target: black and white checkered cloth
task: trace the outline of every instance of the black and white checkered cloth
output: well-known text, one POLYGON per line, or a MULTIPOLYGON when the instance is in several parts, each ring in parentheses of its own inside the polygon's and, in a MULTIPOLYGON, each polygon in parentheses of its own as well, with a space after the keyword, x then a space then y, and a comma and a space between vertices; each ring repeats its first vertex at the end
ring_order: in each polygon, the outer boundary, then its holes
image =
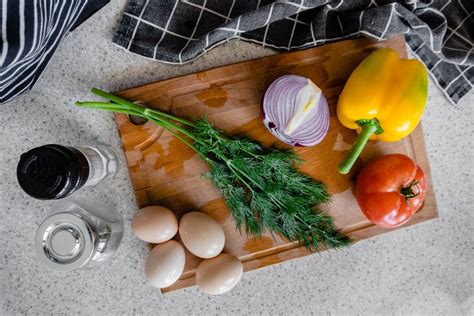
POLYGON ((425 64, 444 93, 455 104, 472 89, 474 82, 474 52, 473 48, 474 36, 474 0, 397 0, 291 0, 285 1, 259 0, 129 0, 113 42, 129 51, 146 57, 168 63, 181 64, 194 60, 211 49, 223 43, 236 38, 261 44, 265 46, 281 50, 301 49, 341 39, 360 35, 382 40, 401 34, 406 34, 407 43, 413 51, 425 64))

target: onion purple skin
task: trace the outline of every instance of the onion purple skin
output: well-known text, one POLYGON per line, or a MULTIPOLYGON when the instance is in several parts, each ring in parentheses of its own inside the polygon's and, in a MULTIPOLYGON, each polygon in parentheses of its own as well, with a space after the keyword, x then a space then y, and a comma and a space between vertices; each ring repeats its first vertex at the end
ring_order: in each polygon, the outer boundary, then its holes
MULTIPOLYGON (((303 145, 297 142, 293 143, 289 143, 284 141, 278 137, 277 137, 278 139, 288 145, 298 147, 309 147, 314 146, 318 144, 320 143, 317 143, 313 145, 303 145)), ((273 122, 269 122, 268 126, 265 124, 264 124, 271 133, 276 137, 273 132, 276 126, 273 122)), ((265 118, 264 113, 263 115, 262 116, 264 120, 265 118)), ((263 113, 265 112, 261 112, 263 113)), ((327 131, 326 132, 327 134, 327 131)))
MULTIPOLYGON (((329 129, 329 124, 327 124, 327 126, 323 131, 324 135, 321 139, 321 140, 313 144, 305 145, 301 144, 297 142, 293 143, 294 144, 289 144, 285 142, 286 144, 297 147, 310 147, 315 146, 322 142, 322 141, 325 137, 326 136, 329 129)), ((275 124, 273 122, 269 122, 269 126, 267 126, 267 129, 273 129, 275 128, 275 124)), ((324 98, 325 102, 327 102, 325 97, 323 94, 322 98, 324 98)), ((265 115, 263 114, 262 116, 264 120, 265 119, 265 115)), ((264 113, 263 110, 262 113, 264 113)), ((280 140, 282 141, 281 138, 280 140)))
MULTIPOLYGON (((322 91, 317 105, 315 113, 309 113, 312 117, 308 117, 309 121, 304 125, 298 128, 304 130, 311 129, 311 131, 305 135, 303 139, 294 138, 284 133, 283 128, 279 127, 277 123, 272 120, 269 116, 275 117, 276 108, 284 106, 284 109, 287 115, 288 105, 276 102, 268 102, 271 97, 271 93, 276 94, 281 93, 280 89, 284 89, 289 84, 294 85, 298 89, 308 85, 308 78, 295 75, 285 75, 274 80, 267 89, 261 103, 261 110, 263 122, 267 129, 277 138, 283 142, 291 146, 306 147, 314 146, 320 143, 325 137, 329 129, 330 115, 327 100, 322 91), (268 110, 273 110, 273 115, 267 115, 266 106, 268 110)), ((294 93, 291 97, 295 98, 298 92, 290 91, 294 93)), ((278 102, 283 98, 277 98, 278 102)), ((280 110, 279 115, 283 114, 280 110)), ((288 95, 282 95, 288 98, 288 95)), ((296 107, 293 104, 293 109, 296 107)))
MULTIPOLYGON (((327 133, 329 130, 329 124, 327 124, 327 126, 323 131, 324 136, 322 137, 320 141, 312 145, 303 145, 296 142, 294 146, 299 147, 310 147, 315 146, 322 142, 327 134, 327 133)), ((323 94, 322 97, 327 104, 327 102, 326 98, 323 94)))

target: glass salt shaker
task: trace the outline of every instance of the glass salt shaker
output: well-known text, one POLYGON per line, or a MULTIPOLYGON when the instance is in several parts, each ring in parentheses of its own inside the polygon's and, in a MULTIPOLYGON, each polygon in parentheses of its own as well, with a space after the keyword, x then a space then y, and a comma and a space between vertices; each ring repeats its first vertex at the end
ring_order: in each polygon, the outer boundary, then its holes
POLYGON ((70 147, 54 144, 50 144, 31 149, 27 152, 22 154, 17 169, 17 175, 18 181, 21 187, 26 193, 35 198, 44 200, 59 199, 66 197, 83 187, 96 185, 104 179, 111 176, 115 175, 118 170, 118 159, 116 154, 111 148, 104 146, 100 146, 92 147, 88 146, 78 147, 70 147))
POLYGON ((58 271, 70 271, 81 268, 95 266, 109 259, 117 251, 123 235, 123 223, 121 215, 114 210, 95 201, 80 201, 70 198, 58 202, 40 225, 35 236, 35 249, 40 261, 48 267, 58 271))

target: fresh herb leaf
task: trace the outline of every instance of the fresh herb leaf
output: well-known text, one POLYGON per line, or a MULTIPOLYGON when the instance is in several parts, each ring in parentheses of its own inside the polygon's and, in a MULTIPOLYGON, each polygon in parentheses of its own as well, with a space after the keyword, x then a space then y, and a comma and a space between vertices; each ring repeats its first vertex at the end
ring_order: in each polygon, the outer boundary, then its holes
POLYGON ((341 247, 350 243, 350 239, 339 231, 334 225, 331 217, 318 210, 318 204, 330 202, 330 196, 322 183, 298 171, 296 166, 302 162, 299 156, 291 150, 287 151, 264 147, 260 144, 245 137, 237 138, 228 136, 218 130, 206 119, 191 122, 157 110, 142 108, 129 101, 97 89, 92 89, 93 93, 113 101, 113 103, 103 102, 77 102, 76 106, 131 114, 148 119, 163 127, 198 153, 203 160, 209 165, 210 171, 204 175, 219 189, 229 208, 236 223, 236 227, 241 233, 245 231, 247 235, 259 236, 268 231, 272 234, 279 234, 291 241, 297 241, 310 250, 331 247, 341 247))

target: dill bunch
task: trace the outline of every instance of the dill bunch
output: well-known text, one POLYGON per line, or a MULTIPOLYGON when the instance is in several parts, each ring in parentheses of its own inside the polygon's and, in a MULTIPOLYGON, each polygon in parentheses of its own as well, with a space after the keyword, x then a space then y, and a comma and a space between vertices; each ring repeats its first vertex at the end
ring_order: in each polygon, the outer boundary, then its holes
POLYGON ((161 126, 191 148, 208 164, 210 171, 204 175, 219 189, 227 204, 236 223, 236 227, 241 233, 245 230, 248 235, 259 236, 268 231, 272 234, 279 234, 291 241, 297 241, 310 250, 322 248, 346 246, 351 240, 339 231, 333 224, 332 218, 317 209, 319 204, 329 202, 330 198, 325 185, 298 171, 296 167, 301 161, 297 154, 290 150, 281 150, 265 147, 247 138, 230 137, 218 130, 207 120, 203 119, 193 122, 156 110, 143 108, 129 101, 95 88, 91 92, 112 102, 76 102, 76 106, 123 113, 143 117, 161 126))

